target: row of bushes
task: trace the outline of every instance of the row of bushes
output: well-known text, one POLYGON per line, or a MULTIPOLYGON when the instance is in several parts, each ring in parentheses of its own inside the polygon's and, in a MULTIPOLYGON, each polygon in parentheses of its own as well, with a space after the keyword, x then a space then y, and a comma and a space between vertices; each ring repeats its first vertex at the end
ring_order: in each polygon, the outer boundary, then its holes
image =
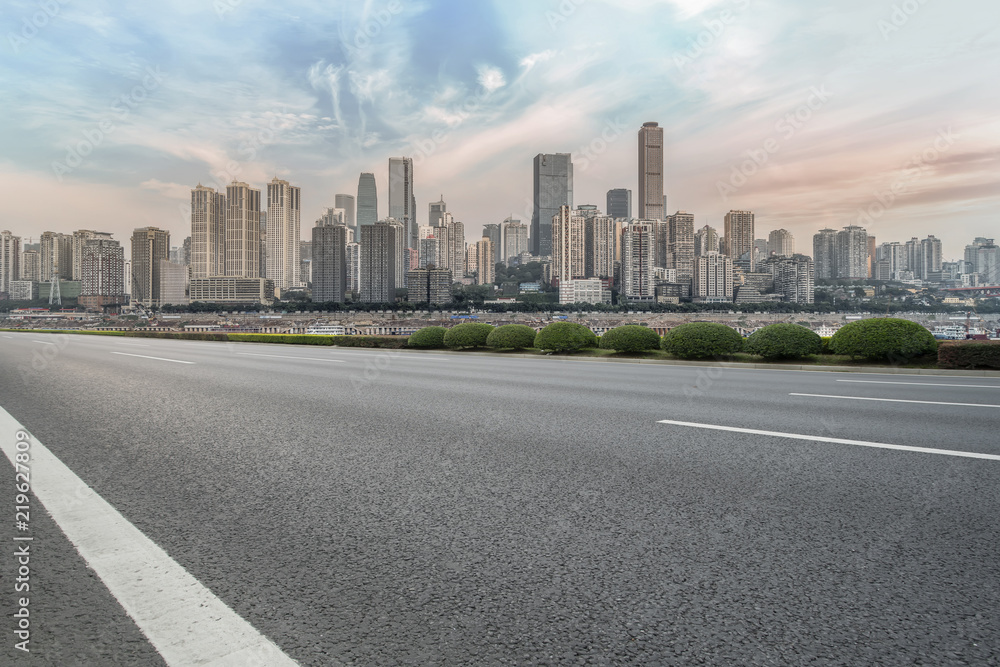
POLYGON ((733 328, 717 323, 689 323, 672 328, 662 338, 649 328, 638 325, 624 325, 611 330, 599 338, 588 328, 578 323, 566 322, 552 323, 536 333, 530 326, 512 324, 496 327, 483 323, 465 323, 451 328, 429 327, 420 330, 410 337, 408 347, 429 349, 489 347, 495 349, 517 349, 534 348, 547 351, 566 352, 598 347, 619 352, 637 353, 659 349, 681 358, 694 359, 722 357, 744 352, 771 360, 800 358, 823 353, 846 355, 853 358, 877 361, 902 362, 935 352, 938 343, 926 328, 907 320, 884 318, 854 322, 842 327, 831 339, 823 339, 810 329, 796 324, 781 323, 764 326, 745 339, 733 328))

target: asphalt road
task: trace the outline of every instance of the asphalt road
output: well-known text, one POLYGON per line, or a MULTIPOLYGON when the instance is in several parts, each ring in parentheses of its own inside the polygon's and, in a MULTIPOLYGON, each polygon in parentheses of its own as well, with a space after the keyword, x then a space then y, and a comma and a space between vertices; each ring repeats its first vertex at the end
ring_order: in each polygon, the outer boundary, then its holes
MULTIPOLYGON (((1000 378, 745 370, 710 364, 697 367, 243 344, 20 334, 0 334, 0 405, 120 513, 237 613, 302 665, 510 664, 761 665, 999 665, 1000 648, 1000 461, 681 426, 665 420, 1000 456, 1000 378)), ((1 664, 160 665, 164 661, 51 520, 36 511, 32 654, 13 651, 11 611, 3 611, 1 664)), ((5 591, 0 603, 14 610, 12 557, 0 563, 5 591)), ((13 513, 13 467, 10 482, 0 482, 0 501, 13 513)), ((11 546, 14 528, 4 528, 0 540, 11 546)))

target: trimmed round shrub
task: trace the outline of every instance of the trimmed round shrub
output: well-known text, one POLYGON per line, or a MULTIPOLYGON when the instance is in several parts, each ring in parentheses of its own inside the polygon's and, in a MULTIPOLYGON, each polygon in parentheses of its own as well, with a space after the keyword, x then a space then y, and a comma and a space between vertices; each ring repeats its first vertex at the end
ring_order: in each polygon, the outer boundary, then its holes
POLYGON ((764 327, 751 334, 744 343, 744 352, 761 356, 767 359, 793 359, 821 353, 823 347, 821 337, 809 328, 797 324, 785 323, 776 323, 764 327))
POLYGON ((661 348, 672 355, 686 359, 701 359, 734 354, 741 351, 743 344, 742 336, 735 330, 723 324, 706 322, 694 322, 680 325, 669 330, 661 342, 661 348))
POLYGON ((584 325, 572 322, 556 322, 548 325, 538 332, 534 341, 534 347, 543 350, 559 352, 575 351, 580 349, 597 347, 598 341, 596 334, 584 325))
POLYGON ((484 323, 478 323, 470 322, 457 325, 448 329, 443 339, 444 345, 450 348, 468 348, 481 347, 485 346, 489 334, 494 330, 494 326, 484 323))
POLYGON ((830 348, 834 353, 868 360, 887 361, 893 363, 902 362, 937 351, 937 341, 928 329, 915 322, 896 318, 874 318, 847 323, 834 334, 830 343, 830 348))
POLYGON ((640 352, 659 349, 660 345, 660 336, 650 328, 639 325, 621 325, 610 330, 600 337, 599 348, 613 350, 619 352, 640 352))
POLYGON ((533 347, 536 334, 536 331, 530 326, 518 324, 508 324, 498 327, 490 332, 486 340, 486 345, 491 348, 496 349, 521 349, 533 347))
POLYGON ((448 330, 444 327, 438 326, 425 327, 417 331, 409 337, 407 345, 412 348, 439 349, 445 347, 444 339, 448 330))

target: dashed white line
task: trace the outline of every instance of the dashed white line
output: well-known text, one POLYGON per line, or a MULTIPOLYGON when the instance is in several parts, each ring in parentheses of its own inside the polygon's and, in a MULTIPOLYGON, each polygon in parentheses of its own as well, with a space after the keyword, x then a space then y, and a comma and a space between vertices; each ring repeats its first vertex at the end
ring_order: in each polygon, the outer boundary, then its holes
MULTIPOLYGON (((31 490, 90 567, 100 578, 169 666, 204 665, 217 667, 243 665, 290 667, 297 664, 276 645, 238 615, 88 486, 40 442, 30 438, 31 490)), ((15 440, 24 427, 0 407, 0 446, 13 464, 18 453, 15 440)))
POLYGON ((928 383, 930 382, 904 382, 882 381, 860 380, 850 380, 838 379, 837 382, 854 383, 888 384, 895 385, 914 385, 936 387, 950 387, 973 388, 979 388, 1000 389, 1000 385, 980 385, 958 384, 928 383))
POLYGON ((840 444, 922 453, 1000 461, 1000 455, 928 448, 835 438, 802 434, 798 434, 707 424, 668 420, 661 420, 657 423, 695 428, 726 431, 775 437, 840 444))
POLYGON ((242 356, 270 357, 299 360, 320 361, 335 363, 347 363, 346 361, 337 359, 321 358, 315 358, 281 355, 259 354, 255 353, 235 353, 242 356))
POLYGON ((172 359, 153 356, 120 352, 109 352, 112 354, 156 360, 178 363, 185 364, 195 364, 195 362, 172 359))
POLYGON ((839 399, 906 403, 935 405, 952 406, 973 407, 996 408, 1000 408, 1000 405, 947 402, 911 400, 884 398, 832 395, 827 395, 800 393, 789 393, 790 396, 839 399))

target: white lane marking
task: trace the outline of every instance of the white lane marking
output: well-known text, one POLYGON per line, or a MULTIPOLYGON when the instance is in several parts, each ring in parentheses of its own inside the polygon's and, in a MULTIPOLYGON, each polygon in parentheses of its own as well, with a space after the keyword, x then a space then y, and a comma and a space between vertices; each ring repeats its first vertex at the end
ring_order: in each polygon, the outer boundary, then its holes
POLYGON ((895 385, 913 385, 937 387, 951 387, 974 388, 981 388, 1000 389, 1000 385, 980 385, 958 384, 929 383, 927 382, 904 382, 882 381, 858 380, 850 380, 838 379, 837 382, 854 383, 892 384, 895 385))
POLYGON ((826 395, 799 393, 790 393, 789 396, 795 396, 825 398, 873 401, 892 402, 953 406, 996 408, 1000 408, 1000 405, 981 404, 946 402, 910 400, 883 398, 831 395, 826 395))
POLYGON ((125 345, 133 346, 150 347, 150 345, 146 344, 127 342, 123 341, 119 341, 118 344, 125 345))
POLYGON ((33 340, 32 342, 40 344, 52 345, 56 344, 50 341, 33 340))
MULTIPOLYGON (((27 453, 31 460, 20 468, 30 467, 31 490, 86 561, 169 665, 202 665, 221 666, 253 665, 263 667, 297 665, 282 650, 239 616, 89 487, 37 439, 31 438, 27 453)), ((0 407, 0 446, 11 463, 16 462, 18 435, 24 427, 0 407)))
POLYGON ((5 335, 3 335, 3 338, 11 339, 15 338, 13 336, 5 335))
POLYGON ((919 447, 843 439, 809 435, 777 432, 745 428, 667 420, 660 420, 659 423, 696 428, 727 431, 802 440, 869 447, 912 452, 944 455, 1000 461, 1000 455, 978 453, 919 447))
POLYGON ((116 352, 112 351, 111 354, 134 357, 165 361, 177 363, 188 364, 195 364, 195 362, 178 360, 146 355, 135 354, 120 352, 116 352))
POLYGON ((266 357, 290 359, 301 360, 307 360, 324 361, 334 363, 347 363, 343 360, 323 358, 313 358, 294 356, 247 353, 235 353, 242 356, 249 356, 266 357))

